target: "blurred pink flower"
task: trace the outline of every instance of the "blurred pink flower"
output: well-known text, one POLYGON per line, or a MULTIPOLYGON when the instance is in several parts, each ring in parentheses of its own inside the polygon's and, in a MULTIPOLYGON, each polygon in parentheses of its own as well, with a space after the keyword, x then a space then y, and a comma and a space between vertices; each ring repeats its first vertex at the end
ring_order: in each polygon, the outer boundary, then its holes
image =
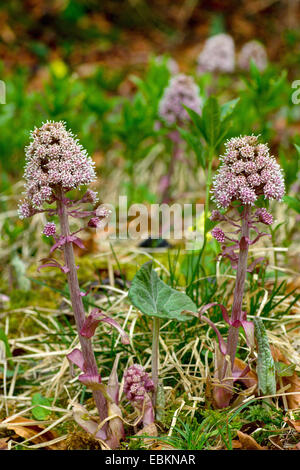
POLYGON ((266 68, 268 60, 267 59, 267 53, 265 48, 258 40, 253 40, 246 43, 242 48, 239 54, 238 59, 238 63, 239 67, 243 70, 250 70, 250 63, 252 59, 256 66, 261 72, 266 68))
POLYGON ((199 89, 192 77, 183 74, 179 74, 171 78, 168 85, 165 90, 159 105, 159 116, 170 125, 185 121, 189 119, 189 115, 182 105, 192 109, 197 113, 201 113, 202 104, 202 100, 199 94, 199 89))
POLYGON ((206 72, 222 72, 229 73, 234 71, 235 65, 235 47, 233 38, 227 34, 222 33, 213 36, 207 39, 204 45, 204 47, 197 60, 198 66, 197 71, 200 75, 206 72))

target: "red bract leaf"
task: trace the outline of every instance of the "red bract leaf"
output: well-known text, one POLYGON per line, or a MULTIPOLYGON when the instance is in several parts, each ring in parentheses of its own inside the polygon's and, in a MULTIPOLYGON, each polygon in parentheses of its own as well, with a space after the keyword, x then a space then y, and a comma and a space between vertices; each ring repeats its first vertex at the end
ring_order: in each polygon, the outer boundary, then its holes
POLYGON ((98 424, 94 419, 93 417, 89 415, 88 411, 82 406, 76 403, 73 407, 73 415, 74 419, 77 423, 80 426, 87 432, 91 434, 96 438, 103 439, 101 440, 106 440, 106 434, 104 430, 102 429, 97 430, 99 425, 98 424))
POLYGON ((71 363, 77 365, 84 373, 85 369, 85 365, 83 355, 81 351, 79 349, 75 348, 71 353, 67 354, 67 358, 71 363))
POLYGON ((85 249, 85 247, 81 239, 78 237, 72 234, 67 237, 67 242, 71 242, 78 246, 79 248, 84 249, 85 249))
POLYGON ((51 253, 53 252, 58 248, 62 247, 66 242, 66 237, 62 236, 57 239, 55 244, 51 247, 50 252, 51 253))
POLYGON ((73 211, 68 211, 68 215, 72 216, 74 218, 84 218, 89 217, 95 214, 95 211, 88 211, 72 210, 73 211))
POLYGON ((206 305, 201 308, 200 311, 201 314, 205 312, 212 307, 216 306, 220 307, 224 321, 228 324, 230 324, 230 320, 229 317, 228 312, 225 306, 221 304, 215 302, 206 305))
POLYGON ((41 265, 37 268, 38 273, 39 272, 41 268, 42 269, 46 267, 55 267, 60 269, 65 274, 69 272, 69 268, 67 268, 67 266, 61 264, 53 258, 45 258, 41 260, 41 261, 45 263, 41 265))
POLYGON ((260 257, 255 260, 248 266, 247 271, 248 272, 253 272, 253 271, 257 264, 258 264, 264 260, 265 259, 264 257, 260 257))
POLYGON ((79 377, 79 381, 85 385, 89 388, 93 390, 98 390, 102 388, 100 384, 101 384, 101 376, 98 374, 87 373, 85 374, 81 374, 79 377))
POLYGON ((86 319, 80 333, 83 336, 90 338, 93 336, 97 327, 100 322, 104 322, 109 324, 118 330, 121 335, 121 340, 123 344, 129 344, 129 337, 121 327, 117 321, 111 318, 106 315, 99 309, 95 308, 91 313, 86 319))

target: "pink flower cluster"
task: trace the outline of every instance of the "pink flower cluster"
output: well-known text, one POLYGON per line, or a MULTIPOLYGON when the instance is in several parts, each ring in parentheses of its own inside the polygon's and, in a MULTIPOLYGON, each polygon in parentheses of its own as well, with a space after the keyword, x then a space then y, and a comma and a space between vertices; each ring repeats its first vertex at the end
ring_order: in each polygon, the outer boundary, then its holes
POLYGON ((170 79, 169 84, 165 90, 159 105, 159 114, 163 120, 164 120, 170 125, 182 122, 189 119, 189 115, 182 105, 184 105, 198 113, 200 113, 202 106, 202 100, 199 94, 199 89, 192 77, 182 74, 178 74, 170 79))
POLYGON ((239 54, 238 59, 238 63, 239 67, 243 70, 249 70, 251 61, 252 59, 259 71, 263 71, 266 68, 268 60, 267 57, 267 53, 265 48, 258 40, 253 40, 246 43, 242 48, 239 54))
POLYGON ((265 208, 259 208, 255 213, 258 219, 258 221, 266 225, 271 225, 273 222, 273 218, 272 214, 268 212, 265 208))
POLYGON ((56 233, 56 226, 54 222, 47 222, 43 230, 43 234, 47 236, 47 237, 52 236, 54 236, 56 233))
POLYGON ((32 141, 26 148, 26 156, 25 177, 26 181, 25 190, 25 200, 19 208, 19 215, 21 219, 32 215, 38 210, 42 208, 43 203, 48 202, 52 202, 54 198, 54 187, 59 186, 65 191, 77 188, 82 185, 91 183, 95 179, 94 164, 91 159, 75 137, 72 132, 67 130, 64 122, 47 122, 39 128, 35 128, 31 135, 32 141))
POLYGON ((147 393, 154 390, 154 386, 153 382, 145 371, 141 365, 134 364, 127 369, 124 374, 124 392, 129 400, 136 405, 142 404, 145 398, 147 393))
POLYGON ((213 198, 219 207, 227 208, 234 201, 239 201, 243 204, 254 205, 259 195, 264 195, 265 199, 272 199, 281 200, 285 192, 284 179, 282 170, 274 157, 269 155, 269 150, 267 144, 259 144, 257 135, 231 138, 226 144, 226 152, 224 156, 220 157, 223 163, 222 164, 213 180, 213 198))
POLYGON ((229 73, 234 71, 235 65, 235 47, 233 38, 227 34, 222 33, 213 36, 206 40, 204 47, 197 60, 198 66, 197 70, 199 74, 207 72, 222 72, 229 73))
POLYGON ((218 227, 214 227, 211 233, 214 238, 220 243, 224 243, 225 241, 225 235, 224 231, 220 228, 218 227))

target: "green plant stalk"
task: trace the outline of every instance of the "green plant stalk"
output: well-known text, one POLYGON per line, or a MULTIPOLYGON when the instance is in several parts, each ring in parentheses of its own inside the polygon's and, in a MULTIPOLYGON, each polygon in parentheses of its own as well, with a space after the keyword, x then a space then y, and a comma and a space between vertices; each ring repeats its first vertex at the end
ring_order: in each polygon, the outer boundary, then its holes
POLYGON ((154 391, 152 397, 152 401, 154 408, 156 407, 157 397, 158 380, 159 368, 159 339, 160 323, 160 319, 157 317, 153 317, 153 329, 152 352, 152 378, 154 385, 154 391))

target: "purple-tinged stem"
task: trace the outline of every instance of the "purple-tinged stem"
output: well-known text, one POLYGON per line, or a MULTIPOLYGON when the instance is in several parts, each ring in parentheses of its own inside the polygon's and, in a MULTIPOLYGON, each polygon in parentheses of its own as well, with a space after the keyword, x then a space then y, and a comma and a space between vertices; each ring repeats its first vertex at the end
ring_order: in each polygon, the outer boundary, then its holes
MULTIPOLYGON (((250 226, 249 228, 251 207, 246 204, 242 217, 241 235, 239 244, 240 248, 239 255, 234 293, 234 297, 231 316, 231 320, 233 323, 237 321, 242 321, 242 306, 245 282, 246 278, 247 268, 248 250, 249 246, 247 242, 249 238, 250 226)), ((226 354, 230 357, 232 371, 238 343, 239 327, 231 325, 229 329, 226 354)), ((223 378, 226 373, 227 364, 224 360, 223 378)))
MULTIPOLYGON (((72 243, 70 242, 64 244, 64 250, 65 266, 69 269, 67 276, 72 306, 80 342, 86 370, 91 374, 96 375, 98 374, 98 370, 96 361, 92 346, 91 340, 80 335, 80 331, 84 325, 85 319, 85 314, 78 280, 72 243)), ((57 209, 61 227, 61 236, 67 237, 66 236, 70 235, 69 223, 66 205, 63 203, 64 193, 60 187, 57 191, 57 209)), ((93 395, 101 422, 108 416, 106 399, 99 390, 94 390, 93 395)), ((107 423, 102 428, 105 432, 107 429, 107 423)))

